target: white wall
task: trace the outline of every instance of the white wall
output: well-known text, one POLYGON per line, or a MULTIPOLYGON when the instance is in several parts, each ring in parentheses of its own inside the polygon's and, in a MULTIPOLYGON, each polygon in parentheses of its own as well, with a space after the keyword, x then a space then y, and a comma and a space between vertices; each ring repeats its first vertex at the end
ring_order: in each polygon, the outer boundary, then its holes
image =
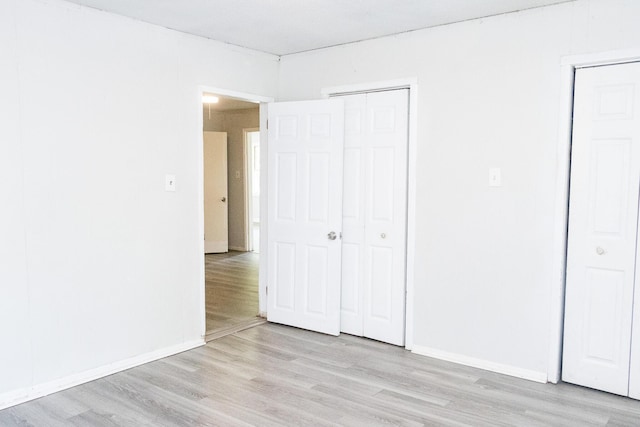
POLYGON ((321 88, 413 77, 418 78, 417 183, 414 344, 417 351, 544 380, 548 371, 552 286, 557 283, 558 273, 553 271, 554 198, 556 194, 556 162, 560 109, 560 61, 564 55, 640 47, 640 2, 633 0, 581 0, 570 3, 461 23, 281 58, 279 100, 319 99, 321 88), (503 187, 488 188, 488 172, 490 167, 502 167, 503 187))
POLYGON ((278 66, 277 58, 164 29, 56 0, 2 0, 0 9, 0 238, 0 406, 51 389, 52 385, 146 354, 152 355, 200 342, 204 326, 202 282, 203 260, 200 228, 199 159, 201 155, 202 115, 198 85, 204 85, 266 96, 275 95, 278 66), (164 192, 164 174, 176 174, 177 192, 164 192))

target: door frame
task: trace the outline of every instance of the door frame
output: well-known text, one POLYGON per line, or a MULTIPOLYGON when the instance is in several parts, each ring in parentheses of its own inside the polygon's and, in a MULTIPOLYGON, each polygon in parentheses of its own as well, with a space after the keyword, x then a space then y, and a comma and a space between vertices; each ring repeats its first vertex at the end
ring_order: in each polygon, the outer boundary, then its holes
POLYGON ((640 49, 630 49, 588 54, 566 56, 561 58, 560 71, 561 90, 559 120, 559 132, 556 159, 556 191, 555 200, 553 250, 553 260, 552 271, 556 274, 551 285, 549 350, 548 357, 547 382, 559 383, 561 376, 562 353, 563 339, 567 252, 569 201, 569 189, 572 133, 573 129, 573 110, 575 73, 577 69, 598 66, 613 65, 634 62, 640 62, 640 49))
MULTIPOLYGON (((266 104, 274 101, 273 97, 203 85, 198 85, 194 99, 194 111, 197 107, 196 121, 198 136, 196 140, 197 148, 196 168, 197 172, 198 226, 199 246, 199 290, 198 301, 200 324, 200 333, 203 338, 206 334, 205 278, 204 229, 204 171, 203 162, 204 158, 203 117, 203 108, 202 97, 204 93, 210 93, 222 96, 230 97, 250 102, 259 103, 260 127, 259 125, 261 142, 266 140, 266 104)), ((261 307, 266 306, 266 293, 263 293, 263 284, 266 278, 266 260, 263 264, 261 255, 259 269, 259 288, 258 299, 260 314, 267 311, 261 307)), ((262 203, 267 194, 262 195, 266 171, 266 167, 262 167, 266 164, 265 150, 261 150, 261 218, 266 207, 266 199, 262 207, 262 203)), ((261 235, 266 232, 261 222, 261 235)), ((261 238, 261 251, 263 248, 263 242, 261 238)))
POLYGON ((405 313, 405 348, 410 351, 413 347, 413 340, 414 332, 413 328, 414 310, 414 287, 416 219, 416 201, 417 197, 416 188, 417 116, 418 94, 418 81, 416 77, 393 80, 328 87, 321 89, 322 98, 327 98, 331 96, 382 91, 398 89, 409 89, 409 125, 408 134, 407 203, 406 272, 405 313))
POLYGON ((244 157, 243 161, 245 170, 243 178, 245 181, 245 225, 245 250, 249 251, 254 249, 252 220, 251 216, 253 209, 253 187, 252 183, 253 173, 251 170, 252 165, 250 161, 252 158, 251 147, 246 134, 253 132, 259 132, 261 128, 253 128, 243 128, 243 153, 244 157))

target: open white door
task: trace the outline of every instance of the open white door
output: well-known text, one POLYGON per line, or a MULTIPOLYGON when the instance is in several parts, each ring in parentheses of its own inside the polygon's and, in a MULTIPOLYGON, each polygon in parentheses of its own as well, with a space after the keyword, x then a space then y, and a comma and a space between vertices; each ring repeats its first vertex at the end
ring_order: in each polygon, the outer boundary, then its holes
POLYGON ((640 64, 627 64, 584 69, 576 71, 571 174, 563 361, 562 380, 622 395, 628 395, 631 376, 631 395, 638 394, 638 386, 640 366, 637 341, 640 337, 640 318, 633 319, 634 281, 637 281, 636 262, 638 207, 638 197, 640 186, 640 116, 638 108, 640 97, 640 64), (636 347, 632 349, 632 325, 635 321, 634 339, 636 347))
POLYGON ((273 103, 268 107, 268 188, 270 199, 268 210, 268 320, 274 322, 334 335, 340 334, 341 245, 343 149, 344 129, 344 109, 342 99, 273 103))
POLYGON ((227 133, 204 131, 203 136, 204 164, 204 209, 205 253, 221 253, 228 252, 228 214, 227 193, 228 189, 227 166, 227 133))

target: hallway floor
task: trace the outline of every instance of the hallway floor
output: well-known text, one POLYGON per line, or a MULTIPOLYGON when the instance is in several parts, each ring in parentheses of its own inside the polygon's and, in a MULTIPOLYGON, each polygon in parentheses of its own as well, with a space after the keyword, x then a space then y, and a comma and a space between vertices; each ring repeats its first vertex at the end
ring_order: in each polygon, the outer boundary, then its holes
POLYGON ((259 255, 252 252, 243 252, 231 251, 227 253, 205 255, 205 277, 206 325, 207 335, 213 331, 228 330, 255 320, 258 313, 258 283, 259 255))

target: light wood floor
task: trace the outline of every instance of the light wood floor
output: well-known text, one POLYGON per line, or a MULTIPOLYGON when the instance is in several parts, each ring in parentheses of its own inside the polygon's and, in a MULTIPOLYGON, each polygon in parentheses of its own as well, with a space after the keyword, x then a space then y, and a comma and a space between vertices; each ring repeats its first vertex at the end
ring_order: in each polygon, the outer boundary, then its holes
POLYGON ((249 322, 255 321, 258 313, 258 281, 259 255, 252 252, 240 252, 232 251, 224 254, 206 254, 205 259, 205 290, 206 312, 206 327, 208 335, 214 331, 223 331, 232 330, 240 325, 245 325, 249 322))
POLYGON ((135 368, 0 412, 0 426, 169 426, 216 425, 225 426, 342 425, 365 426, 385 425, 422 426, 640 426, 640 402, 568 384, 540 384, 415 355, 401 348, 347 335, 333 337, 273 324, 265 324, 212 341, 205 346, 135 368))

